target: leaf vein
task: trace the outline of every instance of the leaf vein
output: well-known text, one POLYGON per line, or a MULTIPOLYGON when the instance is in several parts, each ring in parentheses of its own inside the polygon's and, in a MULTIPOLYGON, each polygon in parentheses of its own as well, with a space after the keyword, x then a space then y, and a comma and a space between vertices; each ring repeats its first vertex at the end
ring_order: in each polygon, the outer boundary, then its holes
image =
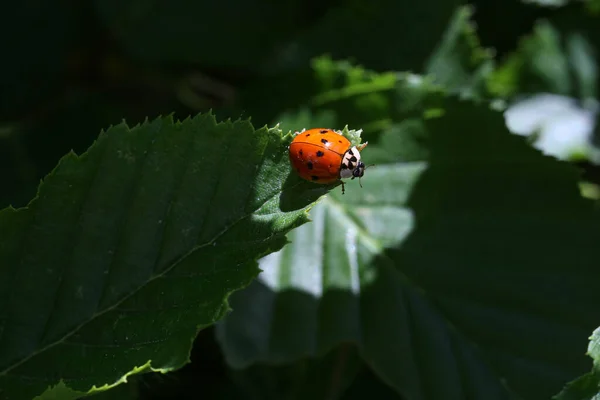
MULTIPOLYGON (((147 147, 146 147, 141 160, 136 166, 136 170, 134 176, 134 183, 129 186, 128 193, 125 200, 126 206, 122 208, 118 230, 118 236, 115 248, 113 252, 105 274, 103 274, 103 289, 101 294, 98 298, 96 309, 98 309, 104 302, 111 279, 114 273, 115 262, 117 259, 119 254, 122 250, 123 238, 124 240, 123 234, 129 220, 130 211, 134 202, 134 193, 138 192, 140 179, 144 171, 144 165, 147 159, 149 152, 147 147)), ((154 141, 150 141, 151 144, 154 141)))
MULTIPOLYGON (((210 245, 240 222, 256 213, 276 196, 286 191, 285 189, 276 192, 255 210, 244 215, 224 228, 212 238, 203 243, 198 245, 183 255, 167 268, 149 278, 146 282, 130 292, 130 293, 117 301, 111 306, 97 313, 93 316, 72 329, 55 342, 49 343, 45 346, 1 371, 0 375, 9 375, 11 371, 27 362, 37 355, 42 353, 65 341, 72 336, 89 323, 99 317, 118 308, 124 302, 135 295, 156 279, 160 278, 176 267, 181 262, 192 253, 210 245)), ((16 374, 10 374, 17 376, 16 374)))
MULTIPOLYGON (((53 297, 53 304, 47 317, 42 331, 38 339, 38 344, 43 343, 49 328, 51 325, 52 318, 55 312, 64 282, 65 274, 73 268, 73 257, 75 249, 80 242, 81 235, 76 234, 79 229, 73 229, 71 240, 75 242, 71 247, 70 245, 69 263, 65 263, 65 267, 61 271, 58 286, 53 297)), ((86 191, 79 205, 77 215, 77 227, 81 227, 82 213, 85 205, 89 200, 92 188, 97 181, 101 169, 100 166, 105 157, 108 146, 103 146, 100 158, 100 162, 95 163, 92 178, 87 186, 86 191)))

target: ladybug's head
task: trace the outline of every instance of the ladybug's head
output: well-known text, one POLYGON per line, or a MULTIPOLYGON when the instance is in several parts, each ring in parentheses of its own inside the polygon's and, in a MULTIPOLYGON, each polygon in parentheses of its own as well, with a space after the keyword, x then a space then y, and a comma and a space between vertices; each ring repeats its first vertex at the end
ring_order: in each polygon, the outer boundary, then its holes
POLYGON ((364 174, 366 168, 365 164, 361 160, 360 152, 357 147, 353 147, 348 149, 344 155, 342 161, 340 176, 343 179, 348 178, 352 179, 359 178, 359 182, 360 184, 360 179, 364 174))
POLYGON ((365 164, 361 161, 358 161, 355 168, 352 172, 352 177, 351 179, 357 178, 361 178, 364 174, 364 172, 366 168, 365 164))
POLYGON ((352 147, 346 151, 342 158, 342 162, 340 166, 340 178, 345 179, 351 178, 352 179, 363 176, 364 170, 364 165, 361 161, 360 152, 356 147, 352 147))

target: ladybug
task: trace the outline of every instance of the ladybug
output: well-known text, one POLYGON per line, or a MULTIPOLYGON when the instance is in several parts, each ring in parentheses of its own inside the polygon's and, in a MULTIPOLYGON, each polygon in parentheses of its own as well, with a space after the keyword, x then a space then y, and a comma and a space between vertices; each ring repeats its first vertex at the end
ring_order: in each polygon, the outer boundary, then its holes
POLYGON ((366 142, 358 146, 352 146, 351 142, 340 133, 331 129, 319 128, 314 128, 297 133, 289 148, 289 157, 292 165, 301 178, 319 184, 328 184, 341 181, 343 195, 345 191, 343 179, 349 179, 359 178, 359 184, 366 168, 365 164, 361 161, 360 152, 367 144, 366 142))

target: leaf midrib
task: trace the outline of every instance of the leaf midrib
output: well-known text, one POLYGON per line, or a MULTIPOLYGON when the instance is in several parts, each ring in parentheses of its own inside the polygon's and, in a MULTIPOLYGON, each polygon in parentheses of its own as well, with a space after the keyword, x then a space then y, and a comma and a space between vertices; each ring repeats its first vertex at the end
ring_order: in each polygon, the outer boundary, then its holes
MULTIPOLYGON (((217 240, 235 226, 244 220, 259 212, 272 199, 286 190, 277 190, 273 195, 269 197, 256 209, 242 216, 219 232, 215 236, 205 243, 196 245, 195 247, 183 255, 170 266, 162 270, 159 274, 155 274, 133 291, 114 303, 112 306, 108 307, 100 312, 96 313, 91 317, 69 331, 59 339, 50 343, 11 365, 0 372, 0 376, 9 375, 12 370, 24 364, 38 355, 64 342, 88 324, 105 314, 115 309, 127 300, 135 295, 156 279, 161 278, 166 274, 175 268, 178 264, 182 262, 194 252, 206 247, 210 245, 217 240)), ((288 190, 294 189, 290 187, 288 190)))

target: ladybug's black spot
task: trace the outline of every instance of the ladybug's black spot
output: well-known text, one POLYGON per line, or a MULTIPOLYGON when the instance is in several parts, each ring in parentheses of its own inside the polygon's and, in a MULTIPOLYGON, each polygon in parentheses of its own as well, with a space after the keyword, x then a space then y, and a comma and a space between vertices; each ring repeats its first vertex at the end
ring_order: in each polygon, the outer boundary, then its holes
POLYGON ((318 152, 317 150, 317 154, 316 152, 317 157, 323 157, 324 155, 324 153, 323 152, 319 150, 318 152))
POLYGON ((320 134, 325 134, 329 131, 327 130, 322 130, 321 129, 320 134))
POLYGON ((311 135, 309 134, 304 135, 307 137, 308 137, 311 135))
POLYGON ((341 164, 341 169, 348 169, 348 166, 344 163, 341 164))
POLYGON ((340 143, 342 143, 342 141, 340 140, 337 141, 340 143))
POLYGON ((313 169, 313 163, 309 161, 308 163, 307 161, 307 165, 306 163, 308 169, 311 170, 313 169))
POLYGON ((357 160, 358 159, 354 156, 353 156, 349 159, 353 162, 356 162, 357 160))
POLYGON ((321 141, 323 144, 327 144, 328 142, 328 140, 326 139, 321 139, 321 141))
POLYGON ((314 181, 316 181, 320 178, 317 176, 311 176, 311 179, 314 181))
POLYGON ((301 148, 299 151, 299 155, 302 156, 303 154, 303 152, 301 148))
POLYGON ((348 153, 352 156, 354 156, 354 154, 351 148, 350 150, 349 148, 348 153))

